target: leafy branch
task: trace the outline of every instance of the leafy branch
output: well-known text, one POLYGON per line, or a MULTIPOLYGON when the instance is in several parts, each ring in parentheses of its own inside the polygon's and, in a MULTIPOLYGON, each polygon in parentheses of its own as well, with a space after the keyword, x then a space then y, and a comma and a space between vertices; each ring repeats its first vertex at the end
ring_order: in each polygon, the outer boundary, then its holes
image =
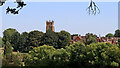
MULTIPOLYGON (((18 4, 16 8, 11 8, 8 6, 6 10, 6 14, 10 14, 8 13, 14 14, 18 14, 19 11, 25 6, 27 5, 21 0, 15 0, 17 1, 13 3, 17 3, 18 4)), ((96 15, 97 12, 99 15, 100 11, 95 2, 92 1, 94 0, 91 0, 90 3, 90 4, 87 9, 87 10, 90 16, 90 14, 96 15)), ((5 2, 7 0, 0 0, 0 6, 2 6, 5 2)))
MULTIPOLYGON (((21 0, 15 0, 17 1, 13 3, 17 3, 18 4, 16 8, 11 8, 8 6, 6 10, 6 14, 9 14, 9 12, 12 14, 18 14, 19 11, 25 6, 27 5, 21 0)), ((2 6, 5 2, 7 0, 0 0, 0 6, 2 6)))

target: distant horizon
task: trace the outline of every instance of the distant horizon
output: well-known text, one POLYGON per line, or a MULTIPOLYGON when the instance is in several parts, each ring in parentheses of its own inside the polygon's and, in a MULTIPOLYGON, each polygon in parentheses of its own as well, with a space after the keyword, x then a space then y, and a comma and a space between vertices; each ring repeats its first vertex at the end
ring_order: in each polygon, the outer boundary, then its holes
MULTIPOLYGON (((118 27, 118 3, 116 2, 97 2, 97 6, 98 6, 101 12, 100 13, 100 14, 93 15, 89 15, 86 10, 89 4, 89 2, 59 2, 61 3, 57 2, 38 2, 39 3, 33 2, 26 2, 27 4, 27 6, 22 9, 19 13, 19 15, 14 15, 10 14, 6 15, 5 12, 7 10, 5 10, 8 5, 9 4, 11 5, 9 6, 14 6, 14 4, 13 3, 5 3, 7 4, 3 6, 2 10, 2 32, 6 29, 11 28, 15 29, 19 32, 21 33, 24 32, 29 32, 35 30, 41 31, 45 33, 46 31, 46 21, 50 20, 54 20, 55 32, 61 32, 59 31, 64 30, 70 33, 71 34, 78 34, 85 35, 87 33, 92 33, 98 35, 96 36, 102 35, 100 36, 104 36, 109 33, 115 34, 114 33, 116 29, 117 31, 118 27)), ((1 37, 3 36, 2 34, 1 37)))
MULTIPOLYGON (((39 31, 45 33, 47 33, 36 29, 35 30, 27 31, 23 31, 28 33, 30 32, 33 31, 39 31)), ((88 33, 86 32, 85 34, 73 33, 71 34, 70 32, 71 35, 76 34, 83 36, 84 36, 88 33)), ((102 35, 98 34, 100 35, 93 33, 91 33, 98 36, 99 38, 99 36, 103 37, 104 36, 105 38, 105 35, 102 35)), ((21 35, 23 32, 21 33, 16 29, 21 35)), ((66 31, 67 30, 60 30, 62 31, 66 31)), ((114 33, 110 33, 113 34, 114 36, 114 33)), ((0 36, 0 37, 4 37, 2 36, 0 36)), ((14 29, 13 27, 12 29, 14 29)), ((55 30, 54 32, 56 32, 55 30)), ((9 29, 9 28, 8 27, 8 29, 9 29)), ((117 29, 116 28, 116 30, 117 30, 117 29)), ((60 32, 60 31, 59 30, 59 32, 60 32)), ((67 32, 68 32, 69 31, 67 31, 67 32)), ((108 33, 107 32, 107 34, 108 34, 108 33)))

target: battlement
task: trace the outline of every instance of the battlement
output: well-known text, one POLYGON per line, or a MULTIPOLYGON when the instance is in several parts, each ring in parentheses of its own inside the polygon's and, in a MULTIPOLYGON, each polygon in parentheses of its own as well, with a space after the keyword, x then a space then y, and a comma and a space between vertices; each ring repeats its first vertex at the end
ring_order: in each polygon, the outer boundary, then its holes
POLYGON ((48 20, 50 21, 46 21, 46 25, 52 25, 53 26, 54 25, 54 21, 52 20, 53 21, 48 20))
POLYGON ((54 21, 52 20, 53 21, 48 20, 50 21, 46 21, 46 31, 49 30, 55 31, 54 30, 54 21))

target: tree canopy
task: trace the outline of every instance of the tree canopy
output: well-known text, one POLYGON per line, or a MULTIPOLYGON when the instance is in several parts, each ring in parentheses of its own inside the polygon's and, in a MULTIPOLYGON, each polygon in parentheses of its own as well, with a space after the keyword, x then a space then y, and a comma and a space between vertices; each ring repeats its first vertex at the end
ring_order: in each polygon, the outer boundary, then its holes
POLYGON ((88 45, 92 43, 97 43, 97 39, 96 41, 97 36, 92 34, 93 33, 88 33, 87 32, 86 37, 83 41, 86 45, 88 45))
MULTIPOLYGON (((109 68, 120 67, 120 47, 118 44, 104 43, 100 43, 96 42, 97 35, 95 35, 91 33, 87 33, 85 37, 87 38, 81 43, 82 42, 77 42, 73 44, 69 44, 71 39, 71 36, 69 32, 63 31, 58 32, 48 31, 45 33, 35 30, 28 33, 26 32, 24 32, 21 34, 15 29, 10 28, 5 30, 3 36, 4 34, 2 41, 3 39, 4 45, 4 50, 3 65, 8 65, 6 64, 12 62, 15 64, 19 66, 33 66, 38 67, 38 66, 42 67, 59 68, 71 68, 75 67, 79 68, 82 67, 89 68, 87 67, 96 68, 109 68), (23 52, 19 55, 14 55, 12 51, 16 49, 16 51, 18 51, 23 52), (20 57, 22 56, 23 60, 20 60, 20 57), (24 55, 20 55, 22 54, 24 54, 24 55), (24 63, 21 62, 23 61, 24 63)), ((119 39, 118 41, 120 41, 119 39)))
POLYGON ((114 35, 110 33, 109 33, 104 37, 108 37, 110 39, 112 37, 114 37, 114 35))
POLYGON ((58 41, 58 45, 57 48, 66 48, 64 47, 70 45, 71 37, 70 33, 65 31, 60 31, 58 34, 58 39, 59 37, 58 41))
POLYGON ((71 36, 69 32, 63 31, 58 32, 54 32, 50 30, 49 30, 45 33, 42 32, 37 30, 32 31, 28 33, 27 32, 23 32, 21 35, 16 29, 8 28, 10 29, 6 29, 3 33, 3 38, 2 38, 5 45, 7 40, 8 41, 14 49, 14 51, 27 52, 29 51, 35 47, 41 46, 43 45, 47 45, 52 46, 58 49, 62 48, 66 48, 64 47, 70 45, 71 36))
POLYGON ((43 36, 41 40, 42 41, 42 45, 48 45, 56 47, 57 46, 58 38, 57 34, 51 30, 48 30, 43 36))
POLYGON ((2 38, 5 45, 7 41, 11 44, 15 51, 18 49, 18 45, 20 34, 16 29, 8 28, 10 29, 6 29, 3 33, 3 38, 2 38))
POLYGON ((19 44, 18 49, 20 52, 27 52, 28 50, 28 37, 29 37, 27 32, 23 32, 20 36, 19 44))
POLYGON ((59 68, 63 67, 67 68, 71 67, 69 68, 78 67, 82 67, 89 68, 87 67, 97 68, 95 67, 100 68, 105 68, 112 67, 110 68, 119 67, 120 61, 120 47, 119 49, 118 45, 114 45, 109 43, 93 43, 89 45, 85 45, 82 43, 78 42, 69 46, 66 46, 65 49, 61 48, 62 49, 56 49, 52 46, 45 45, 37 47, 36 47, 31 51, 29 51, 29 53, 25 58, 24 56, 25 65, 28 66, 35 66, 39 67, 37 66, 44 67, 54 67, 59 68))
POLYGON ((120 30, 118 28, 115 32, 114 36, 116 37, 120 37, 120 30))
POLYGON ((34 66, 39 67, 37 66, 45 67, 51 65, 51 61, 53 53, 54 53, 55 49, 53 46, 43 45, 44 46, 36 47, 32 50, 28 52, 30 53, 24 58, 25 64, 27 66, 34 66))

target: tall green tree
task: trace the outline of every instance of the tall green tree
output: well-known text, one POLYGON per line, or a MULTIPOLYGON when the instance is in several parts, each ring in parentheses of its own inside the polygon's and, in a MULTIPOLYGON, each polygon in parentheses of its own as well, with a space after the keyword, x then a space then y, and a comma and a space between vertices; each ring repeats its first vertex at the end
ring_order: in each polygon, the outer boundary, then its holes
POLYGON ((120 47, 120 39, 118 39, 119 49, 120 47))
POLYGON ((12 46, 16 52, 18 49, 18 45, 20 34, 16 29, 8 28, 10 29, 6 29, 3 33, 3 38, 2 39, 5 45, 7 41, 11 44, 12 44, 12 46))
POLYGON ((70 45, 71 38, 71 34, 68 32, 64 31, 60 31, 58 34, 58 39, 59 37, 58 42, 58 44, 56 48, 66 48, 64 47, 70 45))
POLYGON ((89 60, 89 64, 90 63, 96 68, 96 67, 103 68, 114 67, 112 68, 117 67, 118 67, 120 62, 120 58, 119 60, 120 56, 120 51, 119 53, 120 50, 118 46, 116 45, 115 45, 108 43, 93 43, 87 46, 89 49, 88 49, 90 54, 91 54, 90 58, 92 59, 89 60))
POLYGON ((19 32, 16 32, 12 35, 11 44, 13 44, 14 51, 18 51, 19 50, 19 46, 20 34, 19 32))
POLYGON ((52 55, 54 54, 55 48, 52 46, 44 45, 42 46, 41 46, 33 48, 33 50, 29 51, 29 54, 25 57, 24 58, 24 62, 26 66, 30 66, 43 67, 49 67, 53 64, 52 61, 52 55))
MULTIPOLYGON (((120 37, 120 30, 119 29, 115 31, 114 37, 120 37)), ((118 39, 118 43, 120 47, 120 39, 118 39)))
POLYGON ((109 33, 104 37, 108 37, 110 39, 112 37, 114 37, 114 35, 110 33, 109 33))
POLYGON ((96 41, 97 36, 92 34, 93 33, 88 33, 87 32, 86 37, 83 41, 86 45, 88 45, 92 43, 97 43, 97 39, 96 41))
POLYGON ((29 44, 27 45, 31 46, 36 47, 40 45, 41 44, 40 39, 42 38, 43 34, 44 33, 36 30, 35 31, 31 31, 28 35, 28 40, 29 44))
POLYGON ((52 59, 54 63, 54 67, 59 68, 57 67, 62 68, 67 68, 68 66, 69 59, 70 57, 69 53, 65 50, 67 49, 60 48, 62 49, 57 49, 55 50, 53 55, 52 58, 52 59))
POLYGON ((71 67, 75 67, 74 66, 79 68, 80 67, 87 67, 87 65, 89 62, 88 63, 89 56, 87 56, 88 53, 87 50, 86 46, 82 43, 78 42, 69 46, 66 46, 66 49, 70 56, 69 62, 71 67))
POLYGON ((114 36, 116 37, 120 37, 120 30, 118 30, 120 29, 116 30, 114 36))
POLYGON ((7 41, 4 48, 4 55, 8 56, 12 55, 13 48, 11 44, 7 41))
POLYGON ((43 35, 43 34, 44 33, 37 30, 33 30, 35 31, 31 31, 28 35, 27 47, 27 51, 29 51, 35 47, 36 47, 40 46, 41 42, 42 44, 41 39, 43 35))
POLYGON ((45 45, 43 44, 55 47, 57 47, 58 43, 57 45, 58 39, 58 37, 56 33, 50 30, 48 30, 43 36, 41 40, 42 44, 40 45, 45 45))
POLYGON ((11 38, 12 40, 12 36, 16 31, 17 33, 16 29, 9 28, 9 29, 4 30, 3 35, 3 40, 5 44, 8 40, 11 44, 12 41, 11 38))
POLYGON ((44 45, 44 44, 48 45, 53 46, 58 49, 62 48, 66 48, 64 47, 67 46, 70 44, 71 36, 69 32, 64 31, 58 32, 54 32, 50 30, 48 30, 43 36, 41 40, 42 44, 40 45, 44 45))
POLYGON ((19 44, 19 48, 18 46, 20 52, 27 52, 28 51, 27 47, 28 49, 28 42, 27 44, 28 38, 28 33, 27 32, 23 32, 20 36, 19 44))

